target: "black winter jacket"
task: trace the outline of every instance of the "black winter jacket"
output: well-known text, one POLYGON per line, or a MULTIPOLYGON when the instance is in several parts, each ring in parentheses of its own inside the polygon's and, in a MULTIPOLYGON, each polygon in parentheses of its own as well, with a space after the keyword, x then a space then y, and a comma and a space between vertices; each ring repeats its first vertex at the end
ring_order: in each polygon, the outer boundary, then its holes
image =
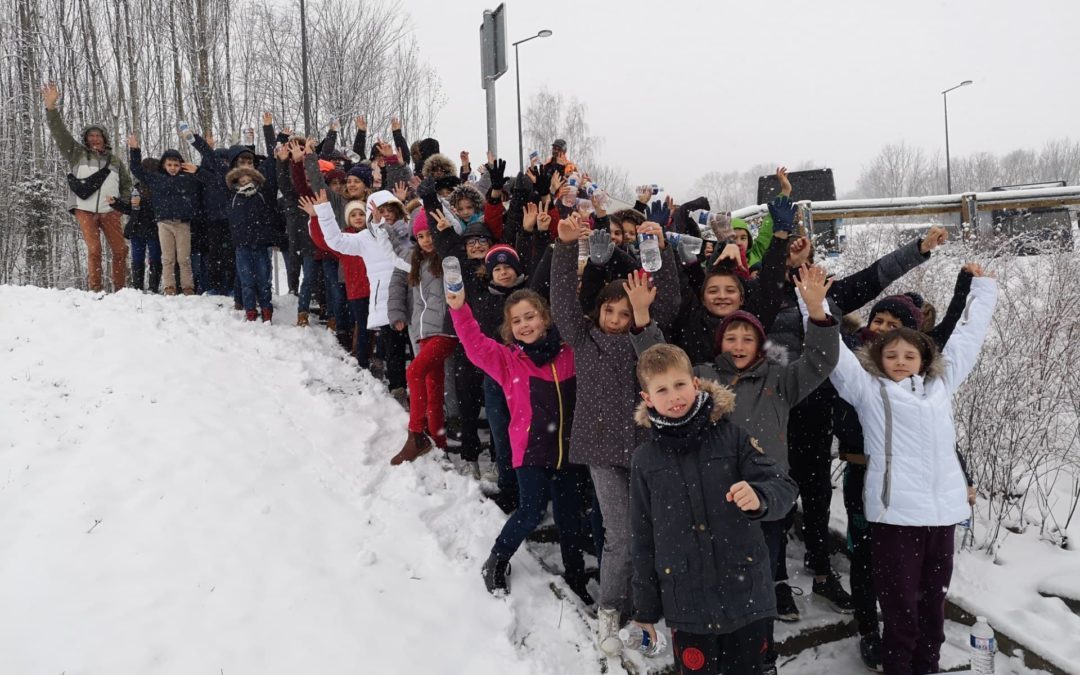
MULTIPOLYGON (((714 382, 703 380, 700 387, 707 395, 703 406, 683 426, 652 428, 651 439, 635 449, 631 471, 630 516, 635 620, 654 624, 663 616, 670 628, 698 634, 727 634, 758 620, 775 616, 775 598, 767 548, 758 520, 781 520, 795 503, 798 487, 777 464, 758 449, 756 441, 726 417, 734 407, 734 393, 714 382), (741 480, 751 484, 762 504, 757 512, 744 512, 725 498, 730 487, 741 480)), ((640 425, 654 427, 647 408, 641 403, 634 420, 640 425)))
MULTIPOLYGON (((140 148, 130 148, 130 170, 139 182, 149 185, 154 195, 156 217, 160 220, 174 220, 191 223, 200 215, 202 198, 202 186, 194 175, 182 171, 175 176, 171 176, 165 172, 163 167, 157 172, 146 172, 141 165, 142 158, 140 148)), ((176 151, 168 151, 162 155, 163 159, 176 151)), ((179 157, 178 153, 171 156, 179 157)))
POLYGON ((124 237, 128 239, 134 238, 158 240, 157 220, 153 206, 153 202, 147 189, 141 196, 140 205, 138 209, 133 208, 129 202, 116 200, 111 204, 112 208, 128 216, 128 220, 123 231, 124 237))
POLYGON ((231 170, 226 177, 226 182, 231 192, 228 216, 233 246, 266 246, 275 245, 285 236, 277 204, 277 174, 274 157, 265 160, 258 171, 247 167, 239 167, 231 170), (249 196, 236 192, 240 179, 245 175, 250 176, 259 187, 255 193, 249 196))

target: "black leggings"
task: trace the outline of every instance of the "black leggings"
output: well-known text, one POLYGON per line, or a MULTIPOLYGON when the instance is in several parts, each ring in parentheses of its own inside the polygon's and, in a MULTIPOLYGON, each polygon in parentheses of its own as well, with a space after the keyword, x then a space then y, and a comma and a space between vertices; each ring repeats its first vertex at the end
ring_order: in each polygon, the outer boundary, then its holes
POLYGON ((733 632, 724 634, 696 634, 678 630, 673 631, 672 636, 675 659, 682 675, 734 675, 755 674, 759 672, 766 647, 766 620, 758 620, 733 632))

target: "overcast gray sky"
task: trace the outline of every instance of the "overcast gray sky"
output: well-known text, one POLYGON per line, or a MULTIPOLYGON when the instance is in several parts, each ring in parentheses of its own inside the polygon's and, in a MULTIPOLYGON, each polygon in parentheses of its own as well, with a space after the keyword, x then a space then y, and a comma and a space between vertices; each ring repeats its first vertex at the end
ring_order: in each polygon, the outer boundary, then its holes
MULTIPOLYGON (((604 162, 627 169, 632 184, 659 182, 681 197, 697 177, 711 170, 738 170, 759 162, 814 163, 833 168, 840 192, 853 188, 861 167, 886 143, 902 140, 945 155, 941 91, 968 78, 975 84, 949 94, 950 143, 953 157, 980 151, 1002 152, 1021 147, 1037 148, 1051 138, 1075 136, 1080 103, 1080 0, 979 1, 865 0, 681 2, 683 1, 507 1, 510 42, 549 28, 555 35, 520 46, 523 105, 543 85, 586 102, 592 134, 603 138, 604 162)), ((425 56, 439 71, 448 101, 440 116, 437 135, 449 155, 466 148, 480 158, 486 146, 484 91, 480 88, 478 30, 484 9, 495 9, 496 0, 404 0, 425 56)), ((513 49, 507 74, 497 81, 499 153, 516 166, 517 145, 513 49)))

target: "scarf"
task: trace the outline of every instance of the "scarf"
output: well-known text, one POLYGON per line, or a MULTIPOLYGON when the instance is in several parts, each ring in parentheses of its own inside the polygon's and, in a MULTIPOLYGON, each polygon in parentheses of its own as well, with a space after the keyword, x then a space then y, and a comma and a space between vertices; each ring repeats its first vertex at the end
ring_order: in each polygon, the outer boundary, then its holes
POLYGON ((237 193, 246 196, 251 196, 255 194, 258 190, 258 186, 253 182, 249 182, 236 188, 237 193))
POLYGON ((562 349, 562 339, 556 326, 552 324, 543 337, 531 344, 526 344, 516 340, 515 342, 535 365, 543 366, 555 359, 562 349))
POLYGON ((711 415, 713 407, 712 397, 704 391, 699 391, 694 406, 687 414, 679 418, 669 418, 658 413, 652 408, 648 408, 648 416, 653 426, 655 439, 666 449, 681 452, 700 446, 700 437, 704 430, 711 422, 711 415))

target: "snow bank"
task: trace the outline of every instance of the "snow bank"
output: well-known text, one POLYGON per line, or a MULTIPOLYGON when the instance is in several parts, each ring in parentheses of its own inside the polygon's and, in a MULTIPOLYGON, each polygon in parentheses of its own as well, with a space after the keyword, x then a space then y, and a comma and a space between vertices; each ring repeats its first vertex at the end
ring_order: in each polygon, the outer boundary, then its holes
POLYGON ((0 607, 0 648, 4 672, 26 675, 63 673, 327 673, 331 672, 528 673, 588 672, 598 663, 587 624, 550 591, 553 581, 527 553, 515 557, 510 600, 492 599, 485 591, 478 570, 505 517, 478 492, 476 483, 449 471, 431 454, 413 466, 389 467, 388 460, 404 440, 406 416, 378 384, 349 363, 325 330, 292 328, 292 313, 280 312, 280 324, 245 323, 221 299, 148 296, 130 290, 107 296, 21 287, 0 287, 0 607))

